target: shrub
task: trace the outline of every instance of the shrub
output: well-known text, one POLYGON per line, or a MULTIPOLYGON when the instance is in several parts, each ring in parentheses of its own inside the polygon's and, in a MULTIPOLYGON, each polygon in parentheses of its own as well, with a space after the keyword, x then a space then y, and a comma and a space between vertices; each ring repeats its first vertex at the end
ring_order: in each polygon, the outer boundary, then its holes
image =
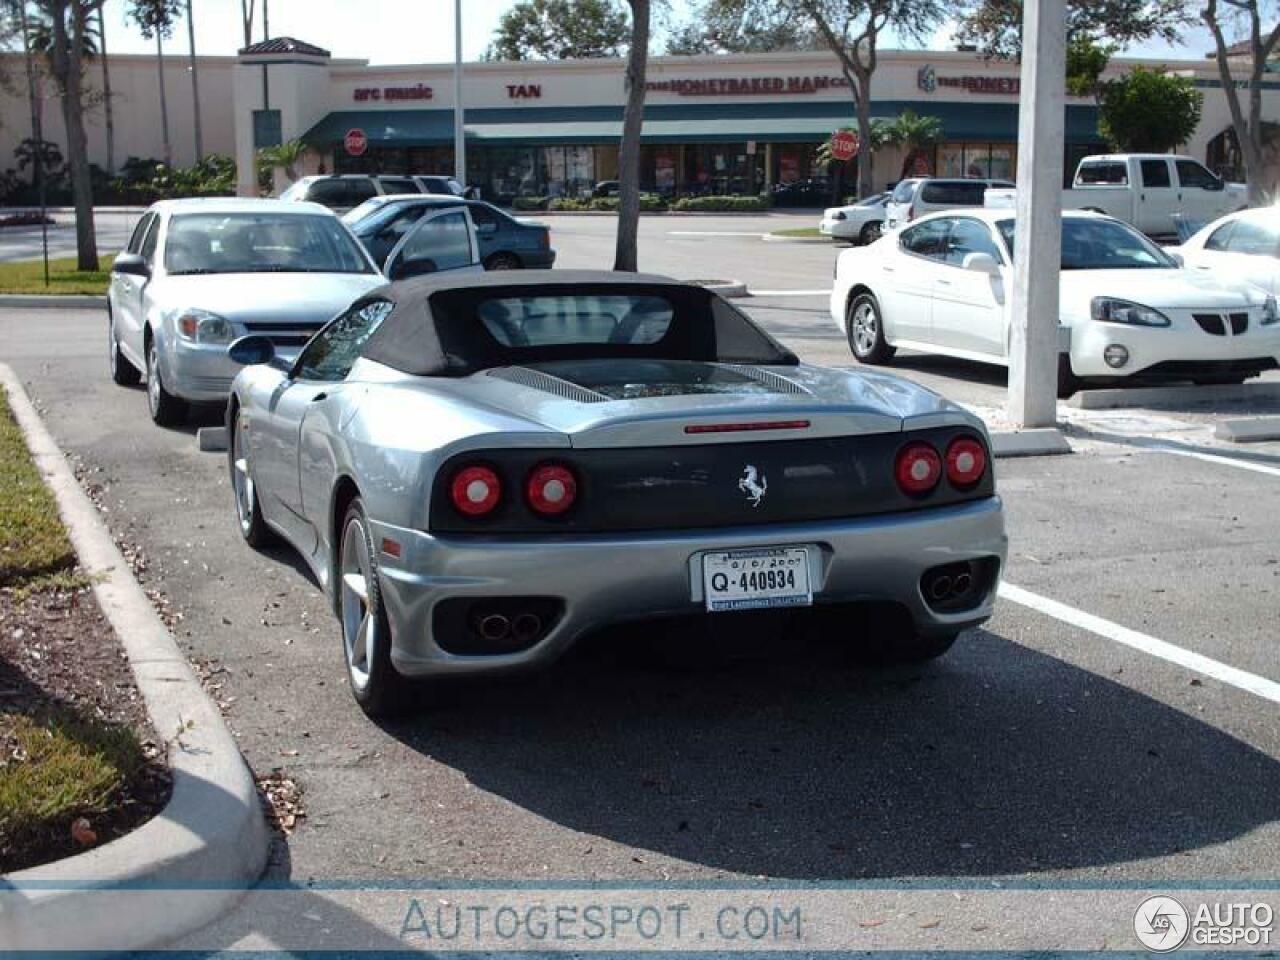
POLYGON ((770 205, 767 199, 751 196, 700 196, 680 198, 672 204, 671 209, 680 212, 758 212, 768 210, 770 205))
POLYGON ((512 206, 514 210, 529 211, 539 211, 546 210, 549 202, 549 198, 544 196, 518 196, 513 199, 512 206))
POLYGON ((571 212, 579 212, 592 209, 589 202, 567 197, 557 197, 551 199, 548 203, 546 209, 550 211, 571 212))

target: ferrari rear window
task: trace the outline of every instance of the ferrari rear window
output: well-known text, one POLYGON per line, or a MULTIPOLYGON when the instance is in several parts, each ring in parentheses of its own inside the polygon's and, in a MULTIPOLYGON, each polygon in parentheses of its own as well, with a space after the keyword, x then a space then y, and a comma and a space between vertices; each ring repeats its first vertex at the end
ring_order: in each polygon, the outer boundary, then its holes
POLYGON ((537 347, 574 344, 648 345, 660 342, 671 326, 675 310, 670 302, 659 296, 622 294, 618 295, 578 295, 507 297, 487 300, 478 304, 477 315, 491 336, 505 347, 537 347))

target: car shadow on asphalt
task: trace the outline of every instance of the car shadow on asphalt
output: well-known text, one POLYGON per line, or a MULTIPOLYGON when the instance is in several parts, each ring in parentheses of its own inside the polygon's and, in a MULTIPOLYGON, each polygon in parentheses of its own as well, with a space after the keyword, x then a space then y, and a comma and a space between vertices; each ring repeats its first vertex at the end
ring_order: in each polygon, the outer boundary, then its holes
POLYGON ((936 355, 911 352, 898 352, 886 369, 889 373, 896 367, 932 375, 1003 388, 1007 386, 1007 369, 998 365, 936 355))
POLYGON ((462 773, 477 786, 564 827, 709 868, 756 877, 822 880, 986 876, 1088 868, 1184 853, 1237 838, 1277 819, 1280 763, 1215 727, 1131 689, 982 629, 966 633, 947 657, 926 666, 885 672, 842 667, 798 648, 758 658, 665 669, 597 643, 533 678, 477 685, 452 704, 383 726, 406 745, 462 773))

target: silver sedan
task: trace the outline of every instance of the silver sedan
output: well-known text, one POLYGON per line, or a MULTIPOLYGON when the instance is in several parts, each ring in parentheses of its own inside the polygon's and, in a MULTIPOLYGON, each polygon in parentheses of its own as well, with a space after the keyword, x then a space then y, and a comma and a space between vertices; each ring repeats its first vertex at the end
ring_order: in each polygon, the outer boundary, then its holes
POLYGON ((807 367, 718 295, 664 278, 591 272, 529 271, 521 274, 437 275, 390 285, 359 299, 312 340, 294 363, 282 362, 264 337, 245 337, 230 348, 242 369, 229 400, 230 467, 240 531, 256 547, 280 535, 298 550, 330 597, 340 621, 345 663, 355 698, 370 714, 391 710, 423 695, 410 680, 491 673, 547 664, 596 627, 636 619, 757 617, 762 610, 794 608, 861 660, 923 660, 942 654, 961 631, 990 617, 1007 545, 985 429, 976 417, 916 384, 885 374, 807 367))
POLYGON ((125 250, 114 261, 108 295, 109 371, 117 384, 134 384, 145 375, 151 418, 159 425, 174 425, 184 420, 189 402, 224 402, 238 367, 227 355, 227 346, 238 337, 253 333, 269 337, 282 356, 295 355, 310 336, 363 293, 386 282, 361 245, 330 211, 317 205, 253 199, 188 199, 156 203, 142 216, 125 250))

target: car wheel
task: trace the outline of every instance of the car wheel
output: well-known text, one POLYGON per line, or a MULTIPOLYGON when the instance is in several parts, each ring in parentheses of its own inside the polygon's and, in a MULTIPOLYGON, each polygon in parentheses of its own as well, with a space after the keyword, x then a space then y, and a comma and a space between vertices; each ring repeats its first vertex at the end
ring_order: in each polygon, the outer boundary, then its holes
POLYGON ((115 329, 113 314, 108 309, 108 335, 109 367, 112 380, 118 385, 125 386, 137 385, 141 378, 140 371, 121 353, 115 329))
POLYGON ((509 253, 497 253, 492 255, 484 261, 484 268, 489 271, 510 270, 515 270, 520 269, 522 265, 520 260, 514 255, 509 253))
POLYGON ((185 421, 187 413, 187 403, 169 393, 164 386, 159 364, 158 349, 155 339, 151 338, 147 345, 147 362, 146 379, 149 410, 153 422, 160 426, 177 426, 185 421))
POLYGON ((339 555, 339 576, 336 586, 340 593, 339 613, 341 622, 344 655, 351 690, 361 709, 369 716, 387 715, 402 711, 408 704, 408 681, 396 671, 390 659, 391 632, 389 622, 381 596, 373 541, 361 500, 357 497, 352 501, 343 524, 339 555))
POLYGON ((849 305, 846 321, 848 340, 854 356, 863 364, 883 364, 891 359, 896 351, 885 341, 881 313, 877 299, 871 293, 860 293, 849 305))
POLYGON ((243 413, 238 409, 229 451, 231 482, 239 527, 245 541, 257 550, 273 544, 276 538, 263 517, 251 467, 243 430, 243 413))
POLYGON ((1060 353, 1058 360, 1057 387, 1057 399, 1067 399, 1080 390, 1082 385, 1080 380, 1074 373, 1071 365, 1069 353, 1060 353))
POLYGON ((860 242, 865 245, 875 242, 882 235, 883 224, 879 221, 871 221, 862 226, 859 236, 860 242))

